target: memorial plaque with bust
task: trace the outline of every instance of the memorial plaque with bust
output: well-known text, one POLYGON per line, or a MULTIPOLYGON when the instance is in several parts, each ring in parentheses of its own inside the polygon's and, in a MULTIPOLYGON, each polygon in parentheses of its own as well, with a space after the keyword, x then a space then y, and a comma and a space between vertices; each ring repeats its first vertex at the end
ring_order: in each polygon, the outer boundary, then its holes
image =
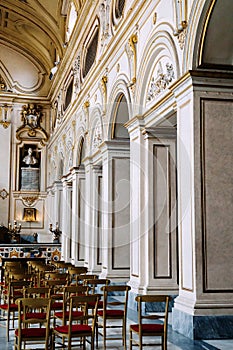
POLYGON ((30 146, 27 151, 27 154, 22 157, 21 175, 21 190, 34 191, 39 191, 40 189, 40 181, 39 183, 40 175, 39 162, 38 158, 35 157, 33 153, 35 152, 33 150, 30 146))

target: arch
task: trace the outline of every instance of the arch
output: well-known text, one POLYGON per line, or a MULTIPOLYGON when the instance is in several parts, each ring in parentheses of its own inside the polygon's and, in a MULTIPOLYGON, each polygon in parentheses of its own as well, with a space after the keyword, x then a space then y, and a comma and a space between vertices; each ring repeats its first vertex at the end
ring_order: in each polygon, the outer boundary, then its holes
POLYGON ((128 139, 129 137, 128 132, 124 125, 129 119, 129 113, 128 108, 127 101, 124 94, 120 93, 117 97, 114 103, 112 122, 111 135, 111 139, 128 139))
POLYGON ((85 157, 87 153, 86 144, 86 139, 85 134, 82 129, 80 134, 79 135, 78 140, 74 147, 73 153, 74 161, 73 160, 74 166, 80 166, 82 163, 82 161, 85 157))
MULTIPOLYGON (((113 129, 115 128, 115 124, 117 116, 117 112, 121 102, 123 102, 125 107, 127 107, 127 119, 121 120, 120 124, 123 126, 123 124, 127 122, 132 117, 133 113, 133 106, 132 106, 130 93, 128 88, 127 85, 129 81, 123 74, 115 83, 109 98, 109 103, 106 114, 110 116, 108 127, 107 136, 109 140, 113 138, 112 136, 114 135, 113 129)), ((127 129, 125 129, 127 133, 128 136, 128 132, 127 129)))
POLYGON ((232 20, 233 2, 226 0, 219 1, 213 0, 206 0, 205 2, 201 0, 194 1, 190 17, 185 48, 184 53, 184 64, 183 73, 191 69, 204 68, 213 69, 232 70, 232 65, 233 49, 232 45, 233 37, 233 24, 232 20))
MULTIPOLYGON (((160 69, 160 64, 162 67, 162 74, 166 75, 166 65, 172 65, 173 70, 175 79, 180 77, 180 66, 179 59, 175 43, 171 34, 173 30, 167 23, 160 23, 155 29, 152 34, 145 47, 139 64, 140 70, 137 81, 138 83, 136 89, 135 96, 135 100, 138 101, 138 113, 140 114, 144 112, 147 100, 147 96, 150 82, 154 73, 160 69)), ((158 99, 160 96, 158 94, 158 99)))

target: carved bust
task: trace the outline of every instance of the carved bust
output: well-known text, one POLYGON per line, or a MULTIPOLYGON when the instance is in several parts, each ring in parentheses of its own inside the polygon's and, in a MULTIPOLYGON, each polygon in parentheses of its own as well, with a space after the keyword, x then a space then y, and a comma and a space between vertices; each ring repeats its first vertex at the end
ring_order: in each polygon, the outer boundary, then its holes
POLYGON ((29 148, 28 150, 28 154, 23 158, 23 162, 27 165, 32 166, 30 165, 34 165, 39 162, 38 161, 32 154, 33 152, 32 148, 29 148))

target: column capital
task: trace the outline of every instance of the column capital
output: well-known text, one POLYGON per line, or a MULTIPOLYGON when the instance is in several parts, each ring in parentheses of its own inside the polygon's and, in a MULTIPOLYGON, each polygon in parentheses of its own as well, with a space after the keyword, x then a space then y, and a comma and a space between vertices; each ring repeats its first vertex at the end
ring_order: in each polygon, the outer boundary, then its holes
POLYGON ((176 129, 174 126, 170 126, 168 127, 160 127, 148 128, 144 128, 142 131, 143 136, 144 134, 144 139, 153 139, 157 138, 162 139, 167 138, 172 139, 176 139, 177 133, 176 129))

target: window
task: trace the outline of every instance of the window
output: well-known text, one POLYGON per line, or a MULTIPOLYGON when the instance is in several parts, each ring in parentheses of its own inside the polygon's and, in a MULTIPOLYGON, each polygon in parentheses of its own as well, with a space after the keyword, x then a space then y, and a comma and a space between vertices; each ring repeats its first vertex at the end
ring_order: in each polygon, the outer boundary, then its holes
POLYGON ((85 77, 91 68, 95 60, 97 51, 98 39, 99 30, 97 28, 97 30, 94 35, 90 43, 90 44, 87 49, 84 65, 83 77, 85 77))

